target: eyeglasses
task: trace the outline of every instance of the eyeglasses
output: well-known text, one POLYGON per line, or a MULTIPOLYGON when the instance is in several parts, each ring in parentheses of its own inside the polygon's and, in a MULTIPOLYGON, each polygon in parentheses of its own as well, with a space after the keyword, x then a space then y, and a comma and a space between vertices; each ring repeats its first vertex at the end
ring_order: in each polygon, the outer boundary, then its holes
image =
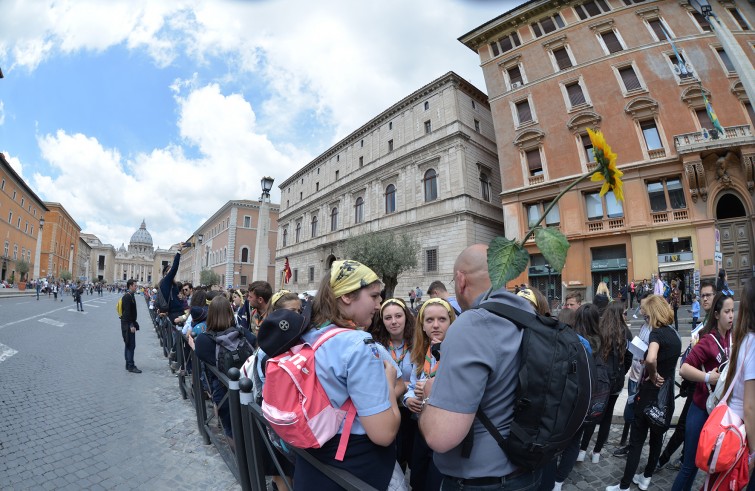
POLYGON ((189 292, 189 289, 188 288, 184 288, 183 291, 185 293, 189 292))

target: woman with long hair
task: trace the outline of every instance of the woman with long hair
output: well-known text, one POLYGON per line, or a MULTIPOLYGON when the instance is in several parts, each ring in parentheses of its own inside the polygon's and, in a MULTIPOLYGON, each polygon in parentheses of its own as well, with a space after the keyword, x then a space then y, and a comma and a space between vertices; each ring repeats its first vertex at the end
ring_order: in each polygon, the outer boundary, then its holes
MULTIPOLYGON (((422 412, 426 399, 424 392, 424 386, 426 381, 434 377, 440 363, 440 357, 434 354, 432 349, 442 342, 450 325, 456 318, 455 312, 448 302, 440 298, 431 298, 423 303, 418 314, 414 330, 414 337, 411 357, 414 368, 412 372, 408 389, 404 397, 404 405, 413 413, 418 415, 422 412)), ((413 451, 410 463, 411 472, 410 483, 412 490, 421 490, 434 491, 439 490, 443 478, 433 461, 433 452, 428 446, 423 436, 417 430, 413 444, 413 451)))
POLYGON ((729 296, 719 291, 713 300, 706 324, 699 333, 699 341, 688 354, 680 370, 680 375, 686 380, 696 383, 685 425, 684 456, 681 468, 675 479, 672 491, 690 491, 698 470, 695 464, 695 456, 701 430, 708 416, 706 404, 709 393, 718 381, 720 375, 719 368, 722 362, 729 359, 732 342, 732 333, 734 310, 734 300, 729 296))
MULTIPOLYGON (((369 330, 375 340, 387 349, 399 368, 399 376, 404 385, 400 398, 410 382, 413 366, 411 356, 415 318, 403 300, 396 298, 389 298, 381 304, 380 311, 376 321, 369 330)), ((406 407, 402 405, 399 408, 401 415, 401 422, 397 438, 397 461, 404 470, 411 458, 414 439, 417 428, 417 420, 412 417, 413 413, 406 407)))
MULTIPOLYGON (((338 434, 320 448, 308 450, 310 454, 322 462, 345 470, 378 489, 387 489, 396 465, 395 437, 400 423, 400 415, 394 393, 397 377, 396 369, 390 362, 383 361, 371 335, 363 330, 371 324, 374 315, 380 308, 381 281, 373 271, 357 261, 341 260, 334 262, 329 273, 322 280, 312 306, 312 324, 302 336, 303 341, 313 346, 325 332, 337 327, 350 329, 332 337, 315 351, 315 365, 318 378, 334 407, 342 407, 350 398, 356 410, 343 460, 335 459, 342 435, 338 434)), ((294 489, 338 490, 342 489, 306 460, 297 456, 294 477, 294 489)))
MULTIPOLYGON (((748 491, 755 491, 755 481, 753 471, 755 464, 755 295, 755 278, 751 278, 744 283, 736 324, 733 330, 731 357, 724 388, 724 393, 734 384, 728 404, 731 410, 744 420, 749 452, 741 458, 747 459, 747 468, 750 475, 748 491), (737 374, 737 370, 741 370, 741 375, 737 374)), ((730 489, 729 481, 738 476, 740 484, 745 481, 747 477, 732 473, 727 479, 723 479, 716 489, 730 489)), ((717 476, 711 476, 711 481, 715 482, 717 476)), ((745 467, 743 461, 741 467, 745 467)))
POLYGON ((666 409, 666 423, 664 427, 652 425, 644 415, 644 409, 657 401, 660 389, 666 380, 673 382, 677 360, 681 350, 681 340, 675 330, 670 325, 673 321, 673 312, 665 299, 658 295, 649 295, 642 304, 642 311, 651 330, 645 358, 644 368, 634 406, 635 416, 632 422, 628 455, 623 475, 620 483, 606 488, 606 491, 628 490, 631 483, 635 483, 643 491, 647 490, 662 449, 663 437, 670 423, 674 410, 673 396, 669 398, 666 409), (644 444, 649 434, 649 453, 647 463, 643 473, 636 474, 644 444))
POLYGON ((613 301, 608 306, 599 321, 599 329, 603 340, 600 349, 594 356, 600 356, 611 374, 620 371, 621 376, 612 389, 603 416, 600 422, 585 425, 578 460, 584 460, 589 443, 595 430, 596 424, 600 425, 596 442, 591 457, 592 463, 598 463, 600 459, 600 453, 609 435, 615 404, 624 386, 625 360, 630 355, 626 353, 628 343, 631 342, 632 336, 626 325, 626 313, 623 302, 613 301))

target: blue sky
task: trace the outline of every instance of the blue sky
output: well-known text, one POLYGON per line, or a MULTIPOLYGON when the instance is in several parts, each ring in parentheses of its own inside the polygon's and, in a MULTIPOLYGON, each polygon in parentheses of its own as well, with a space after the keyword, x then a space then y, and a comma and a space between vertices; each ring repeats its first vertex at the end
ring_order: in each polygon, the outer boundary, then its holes
MULTIPOLYGON (((346 135, 406 95, 452 69, 486 92, 477 55, 457 41, 458 37, 516 6, 520 2, 480 0, 387 0, 380 2, 277 0, 177 0, 158 2, 147 0, 0 0, 0 65, 6 78, 0 80, 0 150, 42 199, 62 203, 84 231, 116 246, 127 241, 144 218, 157 246, 165 248, 188 237, 209 216, 230 199, 258 199, 260 192, 259 179, 269 173, 279 183, 346 135)), ((273 201, 280 199, 276 185, 273 201)))

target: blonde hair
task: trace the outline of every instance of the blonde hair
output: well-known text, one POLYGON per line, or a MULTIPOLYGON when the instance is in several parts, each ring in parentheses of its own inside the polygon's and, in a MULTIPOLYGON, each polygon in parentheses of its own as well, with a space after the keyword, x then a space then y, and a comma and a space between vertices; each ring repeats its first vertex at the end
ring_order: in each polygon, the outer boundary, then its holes
POLYGON ((596 295, 601 294, 602 294, 606 295, 609 299, 611 298, 610 291, 606 283, 602 281, 598 284, 596 291, 596 295))
POLYGON ((427 307, 436 305, 445 308, 449 316, 450 323, 454 322, 456 318, 455 312, 448 302, 439 298, 433 298, 423 303, 415 322, 413 345, 411 353, 411 359, 415 366, 415 370, 418 376, 422 372, 424 365, 424 358, 430 346, 430 340, 423 328, 425 313, 427 307))
POLYGON ((666 300, 661 296, 653 294, 645 298, 642 304, 642 308, 645 312, 649 319, 648 323, 651 328, 657 328, 669 325, 673 323, 674 319, 673 311, 666 300))

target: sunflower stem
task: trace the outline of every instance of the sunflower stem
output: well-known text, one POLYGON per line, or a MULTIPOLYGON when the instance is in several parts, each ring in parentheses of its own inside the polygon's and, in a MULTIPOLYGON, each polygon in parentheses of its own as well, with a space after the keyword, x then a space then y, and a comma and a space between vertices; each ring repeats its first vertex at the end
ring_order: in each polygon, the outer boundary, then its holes
MULTIPOLYGON (((600 166, 594 170, 583 175, 574 181, 565 188, 552 200, 539 219, 528 231, 521 242, 522 247, 530 237, 534 234, 534 230, 540 225, 547 215, 564 194, 574 188, 577 184, 599 172, 600 166)), ((488 300, 489 297, 493 290, 492 284, 482 301, 488 300)))

